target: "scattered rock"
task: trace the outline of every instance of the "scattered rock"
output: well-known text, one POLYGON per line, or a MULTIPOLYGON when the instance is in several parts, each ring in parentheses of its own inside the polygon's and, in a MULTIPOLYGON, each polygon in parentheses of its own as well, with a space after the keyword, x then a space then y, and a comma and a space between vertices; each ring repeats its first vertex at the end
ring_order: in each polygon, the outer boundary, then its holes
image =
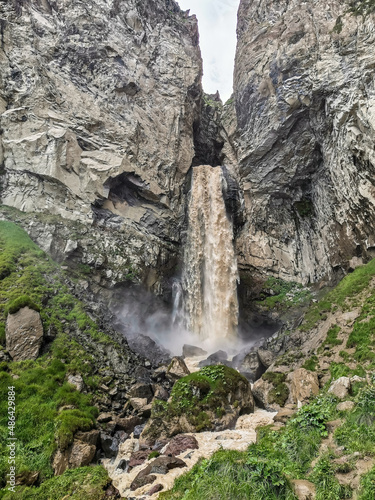
POLYGON ((298 408, 309 402, 311 398, 319 393, 319 383, 317 373, 309 371, 303 368, 299 368, 290 374, 288 377, 291 381, 291 395, 293 402, 297 404, 298 408))
POLYGON ((78 440, 91 445, 97 446, 98 441, 100 433, 99 431, 94 429, 88 432, 82 432, 80 431, 76 433, 74 437, 78 440))
POLYGON ((356 375, 350 378, 350 380, 351 384, 356 383, 366 383, 366 378, 360 377, 357 375, 356 375))
POLYGON ((129 460, 121 459, 117 466, 117 470, 121 470, 125 472, 127 472, 129 463, 129 460))
POLYGON ((204 350, 199 347, 191 345, 185 344, 184 343, 182 354, 184 358, 189 357, 197 357, 207 355, 207 351, 204 350))
POLYGON ((96 446, 81 441, 75 440, 71 448, 69 456, 69 464, 70 468, 74 468, 86 466, 90 464, 93 460, 95 456, 96 450, 96 446))
POLYGON ((314 500, 316 497, 316 489, 314 484, 306 480, 292 480, 291 483, 294 491, 298 499, 299 500, 314 500))
POLYGON ((169 443, 163 454, 168 455, 176 456, 181 454, 189 449, 199 449, 198 442, 194 436, 181 434, 174 437, 169 443))
POLYGON ((135 438, 139 438, 145 427, 145 424, 141 424, 143 425, 139 425, 135 426, 133 433, 133 437, 135 438))
POLYGON ((190 372, 185 363, 182 357, 174 357, 169 365, 166 373, 167 377, 173 380, 176 380, 190 374, 190 372))
POLYGON ((155 484, 146 494, 146 495, 151 496, 158 492, 162 491, 164 487, 163 486, 162 484, 155 484))
POLYGON ((21 361, 30 359, 35 360, 38 356, 43 340, 43 327, 39 313, 27 307, 24 307, 14 314, 8 314, 6 325, 6 349, 14 361, 21 361))
POLYGON ((131 406, 136 410, 142 410, 146 405, 147 407, 147 399, 145 398, 131 398, 130 401, 131 406))
POLYGON ((122 418, 118 418, 115 420, 116 426, 116 430, 120 430, 124 431, 128 434, 130 435, 134 431, 135 427, 136 427, 142 424, 144 420, 141 417, 137 416, 129 416, 131 417, 122 418))
POLYGON ((355 403, 352 401, 346 401, 339 403, 336 408, 339 411, 350 411, 355 407, 355 403))
POLYGON ((128 394, 128 398, 139 398, 146 399, 148 404, 153 398, 154 396, 153 390, 151 384, 148 384, 138 383, 131 388, 128 394))
POLYGON ((100 444, 106 458, 113 458, 117 456, 119 446, 119 442, 116 438, 109 435, 105 433, 101 432, 100 435, 100 444))
POLYGON ((185 462, 179 458, 166 456, 160 456, 153 461, 145 470, 149 468, 148 474, 167 474, 171 470, 175 468, 182 468, 187 466, 185 462))
POLYGON ((130 486, 130 490, 133 491, 137 490, 137 489, 142 487, 155 481, 156 477, 155 475, 146 475, 142 474, 142 470, 136 477, 133 481, 130 486))
POLYGON ((285 424, 289 418, 290 418, 295 414, 295 410, 290 409, 286 408, 282 408, 277 414, 274 418, 275 423, 276 422, 280 422, 285 424))
POLYGON ((128 468, 129 471, 133 468, 144 463, 148 458, 148 457, 151 452, 151 450, 141 450, 133 453, 130 458, 128 468))
POLYGON ((331 385, 328 390, 328 393, 330 393, 334 395, 340 399, 344 399, 345 398, 349 395, 351 387, 351 383, 349 378, 347 377, 340 377, 340 378, 334 381, 331 385))
POLYGON ((67 377, 67 382, 75 387, 77 391, 82 392, 83 388, 84 388, 84 384, 82 376, 80 374, 72 375, 74 374, 69 374, 67 377))
POLYGON ((97 422, 100 423, 104 423, 108 422, 112 420, 113 416, 111 413, 101 413, 97 418, 97 422))

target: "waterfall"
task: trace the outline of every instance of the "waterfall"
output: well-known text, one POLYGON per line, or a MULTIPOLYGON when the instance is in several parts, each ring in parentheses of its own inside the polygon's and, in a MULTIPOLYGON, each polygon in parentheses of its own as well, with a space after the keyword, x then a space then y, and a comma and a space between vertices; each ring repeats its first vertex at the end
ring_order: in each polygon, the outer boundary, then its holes
POLYGON ((233 227, 227 216, 222 191, 223 174, 220 167, 213 167, 206 165, 193 168, 193 173, 191 195, 189 203, 189 218, 187 240, 184 255, 184 267, 182 279, 182 286, 184 293, 184 312, 188 329, 192 332, 198 334, 202 340, 211 339, 230 338, 236 336, 238 321, 237 283, 238 277, 237 262, 233 245, 233 227))

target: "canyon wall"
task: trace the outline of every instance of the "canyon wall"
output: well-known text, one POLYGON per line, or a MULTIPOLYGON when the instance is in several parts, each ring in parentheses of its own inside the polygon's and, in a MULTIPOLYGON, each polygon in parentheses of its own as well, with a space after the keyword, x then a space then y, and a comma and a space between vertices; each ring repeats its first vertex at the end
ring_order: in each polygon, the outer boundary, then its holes
POLYGON ((103 278, 109 285, 121 281, 136 268, 149 288, 160 293, 162 274, 176 265, 185 207, 184 194, 186 176, 194 156, 194 124, 199 119, 202 67, 196 18, 182 11, 174 0, 86 0, 7 0, 1 4, 0 85, 1 138, 0 145, 0 196, 2 204, 36 215, 25 227, 43 248, 62 260, 75 251, 82 263, 104 269, 103 278), (77 234, 77 223, 86 234, 77 234))
POLYGON ((238 40, 234 76, 234 100, 225 107, 224 124, 227 130, 231 151, 236 151, 239 176, 245 199, 246 222, 237 239, 237 248, 242 275, 255 270, 290 280, 305 282, 331 280, 350 268, 352 257, 367 259, 375 255, 375 153, 374 148, 375 126, 374 52, 375 34, 374 15, 356 17, 347 13, 348 3, 336 0, 325 1, 269 0, 242 0, 239 7, 237 32, 238 40))

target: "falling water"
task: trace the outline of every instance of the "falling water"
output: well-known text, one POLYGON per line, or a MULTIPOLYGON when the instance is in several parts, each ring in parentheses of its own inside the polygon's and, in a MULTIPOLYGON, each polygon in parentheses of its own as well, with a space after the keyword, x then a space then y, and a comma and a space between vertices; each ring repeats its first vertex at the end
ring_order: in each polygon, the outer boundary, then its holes
POLYGON ((184 257, 184 270, 182 280, 182 285, 184 292, 184 305, 186 321, 189 330, 199 335, 202 340, 234 337, 237 331, 238 317, 237 283, 238 279, 237 263, 233 246, 233 231, 231 223, 227 217, 225 205, 222 194, 222 172, 220 167, 203 166, 193 167, 193 174, 191 196, 189 204, 189 222, 187 240, 184 257))

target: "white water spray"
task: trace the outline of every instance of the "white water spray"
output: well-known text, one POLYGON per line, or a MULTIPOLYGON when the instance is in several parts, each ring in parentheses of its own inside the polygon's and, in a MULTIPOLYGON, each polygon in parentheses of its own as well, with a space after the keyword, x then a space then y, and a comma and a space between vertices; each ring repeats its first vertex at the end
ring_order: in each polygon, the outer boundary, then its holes
POLYGON ((238 280, 237 261, 233 245, 233 227, 226 214, 226 209, 222 194, 223 175, 220 167, 203 166, 193 167, 193 174, 191 196, 189 204, 189 222, 187 240, 184 256, 184 268, 182 280, 182 285, 184 293, 184 309, 187 326, 190 331, 198 335, 202 341, 235 338, 237 334, 238 316, 237 284, 238 280))

